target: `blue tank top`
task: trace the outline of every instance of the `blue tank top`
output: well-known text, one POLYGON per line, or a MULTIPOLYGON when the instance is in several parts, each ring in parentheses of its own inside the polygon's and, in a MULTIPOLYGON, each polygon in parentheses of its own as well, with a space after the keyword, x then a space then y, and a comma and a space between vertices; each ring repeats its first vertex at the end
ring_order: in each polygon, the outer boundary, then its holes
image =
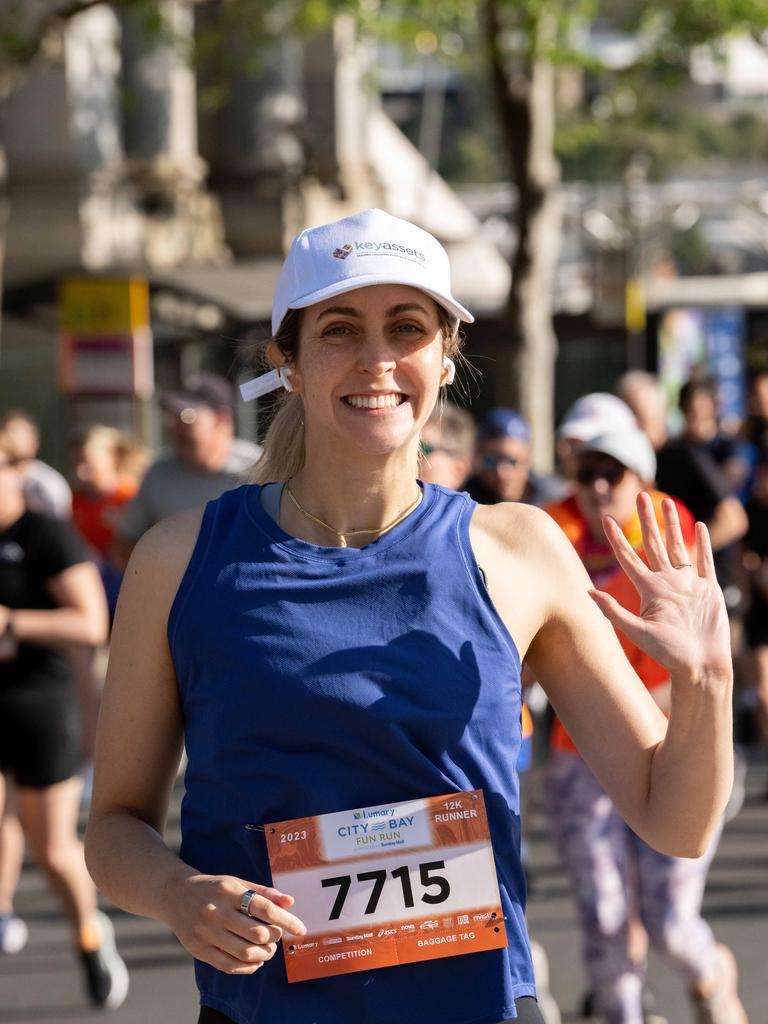
POLYGON ((244 826, 478 788, 484 791, 509 942, 508 948, 288 984, 281 951, 253 976, 231 976, 196 961, 201 1001, 241 1024, 488 1024, 516 1017, 514 998, 536 994, 524 919, 524 879, 520 859, 519 789, 515 767, 520 746, 520 658, 487 593, 469 542, 469 524, 475 504, 468 496, 425 483, 423 501, 409 517, 364 549, 318 547, 287 535, 263 510, 256 484, 229 491, 206 506, 197 543, 170 612, 168 636, 182 703, 188 761, 182 810, 182 858, 197 870, 271 884, 264 834, 244 826))

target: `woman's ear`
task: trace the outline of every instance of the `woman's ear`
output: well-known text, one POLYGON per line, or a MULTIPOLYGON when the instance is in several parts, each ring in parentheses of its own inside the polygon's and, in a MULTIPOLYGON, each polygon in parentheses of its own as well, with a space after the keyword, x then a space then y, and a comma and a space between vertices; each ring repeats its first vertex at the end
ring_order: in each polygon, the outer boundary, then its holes
POLYGON ((292 391, 295 390, 293 381, 294 371, 294 367, 288 361, 285 355, 275 341, 269 341, 266 347, 266 355, 270 365, 281 372, 281 377, 287 378, 283 382, 286 390, 292 391))
POLYGON ((449 385, 453 383, 455 379, 456 370, 456 366, 453 360, 445 354, 443 360, 443 374, 441 380, 441 386, 445 385, 449 385))
POLYGON ((285 356, 275 341, 269 341, 266 346, 266 355, 271 367, 278 369, 286 363, 286 358, 285 356))

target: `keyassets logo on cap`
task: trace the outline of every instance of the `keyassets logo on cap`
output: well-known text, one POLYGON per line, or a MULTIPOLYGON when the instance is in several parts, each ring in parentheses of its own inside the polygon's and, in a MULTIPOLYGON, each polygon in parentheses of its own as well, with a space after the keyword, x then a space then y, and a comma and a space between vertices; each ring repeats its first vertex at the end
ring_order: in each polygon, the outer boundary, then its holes
POLYGON ((409 257, 414 257, 422 263, 426 262, 426 256, 421 252, 412 248, 393 242, 356 241, 352 244, 348 243, 335 249, 332 254, 335 258, 343 260, 353 251, 358 252, 377 254, 384 252, 392 254, 403 254, 409 257))

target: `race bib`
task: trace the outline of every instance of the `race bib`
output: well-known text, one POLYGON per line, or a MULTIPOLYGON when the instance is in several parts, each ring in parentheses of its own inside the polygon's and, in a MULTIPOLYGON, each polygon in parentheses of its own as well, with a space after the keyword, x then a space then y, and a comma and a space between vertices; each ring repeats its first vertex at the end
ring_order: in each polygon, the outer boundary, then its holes
POLYGON ((379 805, 265 825, 265 831, 274 886, 296 898, 292 911, 307 925, 308 933, 303 938, 283 941, 288 981, 293 982, 505 947, 507 941, 483 795, 477 790, 388 805, 379 805))

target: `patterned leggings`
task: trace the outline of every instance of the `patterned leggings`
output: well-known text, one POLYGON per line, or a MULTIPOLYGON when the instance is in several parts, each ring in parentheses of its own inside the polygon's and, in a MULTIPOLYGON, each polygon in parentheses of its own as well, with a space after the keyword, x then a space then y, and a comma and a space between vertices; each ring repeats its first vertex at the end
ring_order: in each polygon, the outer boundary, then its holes
POLYGON ((571 876, 582 928, 585 961, 592 989, 606 1024, 642 1024, 641 993, 647 965, 634 963, 628 955, 628 923, 631 916, 639 917, 654 948, 668 964, 682 974, 689 985, 710 978, 717 970, 715 938, 700 912, 707 872, 716 850, 719 832, 705 855, 697 859, 676 858, 657 853, 631 831, 580 756, 558 750, 552 754, 545 778, 545 798, 551 826, 563 862, 571 876))

